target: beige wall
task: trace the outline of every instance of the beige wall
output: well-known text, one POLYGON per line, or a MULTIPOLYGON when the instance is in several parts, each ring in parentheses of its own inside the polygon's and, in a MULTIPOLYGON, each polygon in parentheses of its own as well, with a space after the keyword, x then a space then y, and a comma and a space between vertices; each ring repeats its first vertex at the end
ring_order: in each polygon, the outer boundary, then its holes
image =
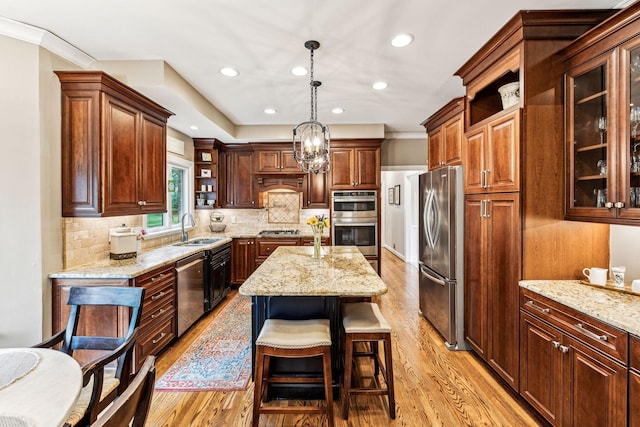
POLYGON ((403 166, 426 165, 427 159, 427 138, 425 133, 424 139, 388 139, 383 141, 381 149, 381 163, 382 167, 389 166, 403 166))

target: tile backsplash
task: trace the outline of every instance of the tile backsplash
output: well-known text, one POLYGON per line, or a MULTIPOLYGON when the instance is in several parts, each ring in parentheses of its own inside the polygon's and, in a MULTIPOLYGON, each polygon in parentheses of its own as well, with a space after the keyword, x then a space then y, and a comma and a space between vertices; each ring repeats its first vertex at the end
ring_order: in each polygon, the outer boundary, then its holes
MULTIPOLYGON (((315 215, 329 215, 329 209, 300 209, 301 201, 300 193, 273 191, 265 194, 265 208, 257 209, 214 209, 225 216, 223 223, 227 225, 225 232, 230 235, 255 234, 262 230, 287 229, 298 229, 304 234, 310 234, 310 229, 305 220, 315 215)), ((142 227, 142 215, 106 218, 63 218, 63 268, 69 269, 108 260, 110 248, 109 239, 109 230, 124 224, 131 227, 142 227)), ((193 213, 198 225, 188 233, 191 238, 203 234, 211 234, 209 229, 211 210, 198 210, 193 213)), ((180 231, 173 234, 156 238, 148 238, 140 242, 143 251, 174 243, 180 240, 180 231)), ((325 235, 329 235, 329 230, 324 230, 325 235)))

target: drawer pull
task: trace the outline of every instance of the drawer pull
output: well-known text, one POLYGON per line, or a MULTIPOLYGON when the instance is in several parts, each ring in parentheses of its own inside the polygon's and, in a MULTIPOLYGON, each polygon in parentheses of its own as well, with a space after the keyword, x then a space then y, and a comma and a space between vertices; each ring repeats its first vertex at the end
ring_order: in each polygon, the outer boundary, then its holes
POLYGON ((151 300, 155 300, 163 296, 165 293, 166 292, 162 291, 158 293, 152 296, 151 295, 151 300))
POLYGON ((550 309, 548 308, 543 308, 535 305, 534 301, 530 300, 525 303, 525 304, 538 310, 546 314, 548 314, 550 313, 550 309))
POLYGON ((559 342, 557 341, 552 341, 552 343, 553 347, 557 349, 561 346, 559 342))
POLYGON ((164 332, 162 332, 159 337, 160 338, 152 340, 152 344, 156 344, 162 340, 166 335, 166 333, 164 332))
POLYGON ((164 309, 160 308, 162 309, 160 309, 155 313, 150 316, 153 319, 157 317, 163 313, 164 311, 164 309))
POLYGON ((559 348, 561 352, 566 354, 569 350, 569 347, 568 346, 560 345, 559 348))
POLYGON ((158 280, 164 277, 164 273, 162 273, 157 276, 152 278, 151 281, 154 282, 157 280, 158 280))
POLYGON ((581 323, 577 323, 575 326, 587 335, 595 339, 601 340, 604 341, 608 341, 608 337, 605 335, 598 335, 593 332, 586 329, 581 323))

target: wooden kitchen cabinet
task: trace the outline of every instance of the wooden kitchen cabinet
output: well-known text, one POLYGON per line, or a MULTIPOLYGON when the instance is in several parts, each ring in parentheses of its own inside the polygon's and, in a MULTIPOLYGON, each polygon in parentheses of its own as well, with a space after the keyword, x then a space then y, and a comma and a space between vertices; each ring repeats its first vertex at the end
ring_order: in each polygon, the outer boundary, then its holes
POLYGON ((466 88, 465 127, 462 155, 465 177, 465 257, 465 336, 472 349, 515 390, 519 392, 519 371, 520 367, 518 281, 524 279, 563 279, 580 277, 580 268, 586 265, 608 265, 608 229, 602 225, 564 221, 563 128, 562 89, 562 68, 555 55, 581 34, 598 24, 614 12, 597 11, 519 11, 473 56, 456 72, 466 88), (497 88, 518 81, 520 97, 514 105, 504 108, 497 88))
POLYGON ((62 105, 62 215, 66 217, 95 217, 166 212, 166 124, 171 112, 101 71, 55 71, 61 83, 62 105))
POLYGON ((339 141, 332 141, 331 146, 331 166, 330 177, 331 181, 330 186, 332 190, 347 189, 379 189, 380 185, 380 140, 343 140, 339 141))
POLYGON ((629 422, 629 427, 640 427, 640 338, 634 335, 630 335, 629 341, 630 349, 629 365, 630 365, 628 381, 629 385, 628 414, 629 422))
POLYGON ((301 173, 301 168, 293 156, 293 150, 288 143, 285 149, 281 144, 251 144, 254 148, 254 157, 255 163, 254 171, 257 173, 301 173))
POLYGON ((521 377, 521 395, 554 426, 627 426, 627 364, 628 333, 522 288, 520 298, 521 358, 522 362, 521 377))
POLYGON ((330 205, 330 193, 328 183, 329 177, 329 173, 316 173, 310 172, 305 175, 303 181, 303 204, 302 208, 319 209, 329 209, 330 205))
POLYGON ((255 238, 234 238, 232 242, 231 265, 232 265, 231 274, 231 284, 241 284, 252 274, 256 267, 255 263, 256 255, 256 249, 255 238))
POLYGON ((224 160, 223 166, 225 179, 225 187, 224 196, 221 200, 223 208, 257 208, 258 206, 253 173, 253 151, 249 151, 245 147, 241 147, 239 150, 225 151, 223 156, 224 160))
POLYGON ((566 160, 566 219, 636 225, 640 220, 640 108, 640 6, 635 4, 623 10, 610 20, 579 38, 562 52, 565 59, 565 106, 567 113, 565 136, 566 160))
POLYGON ((465 252, 470 255, 465 257, 465 271, 470 273, 465 274, 465 333, 467 341, 473 349, 487 361, 512 387, 517 388, 518 380, 518 311, 504 308, 518 307, 518 290, 517 285, 520 275, 521 263, 520 234, 520 197, 518 193, 470 195, 465 199, 465 252))
POLYGON ((510 111, 496 114, 487 122, 482 122, 468 131, 464 143, 463 156, 464 160, 465 190, 466 194, 493 192, 519 191, 520 187, 519 149, 520 145, 520 108, 510 111))
POLYGON ((201 209, 211 209, 218 206, 218 188, 219 182, 218 175, 219 155, 216 147, 219 143, 214 139, 194 139, 194 158, 195 172, 194 191, 195 195, 194 202, 196 210, 201 209), (200 206, 196 201, 199 199, 204 200, 200 206))
POLYGON ((428 151, 427 155, 428 163, 428 170, 432 170, 447 166, 453 166, 462 164, 462 141, 464 133, 464 98, 455 98, 431 116, 422 124, 426 129, 428 136, 428 151))
POLYGON ((256 268, 265 260, 280 246, 300 246, 300 239, 296 237, 294 238, 267 238, 259 237, 255 239, 256 253, 256 268))
MULTIPOLYGON (((52 329, 54 334, 67 326, 69 311, 67 303, 68 294, 70 286, 136 286, 145 288, 145 294, 138 335, 133 354, 133 369, 139 369, 147 356, 159 354, 176 336, 176 284, 173 263, 153 270, 133 279, 52 279, 52 329)), ((123 336, 129 325, 129 319, 130 315, 127 308, 104 307, 86 307, 81 314, 79 330, 79 334, 110 336, 123 336)), ((85 364, 97 356, 92 354, 85 357, 81 354, 74 355, 73 356, 85 364)))

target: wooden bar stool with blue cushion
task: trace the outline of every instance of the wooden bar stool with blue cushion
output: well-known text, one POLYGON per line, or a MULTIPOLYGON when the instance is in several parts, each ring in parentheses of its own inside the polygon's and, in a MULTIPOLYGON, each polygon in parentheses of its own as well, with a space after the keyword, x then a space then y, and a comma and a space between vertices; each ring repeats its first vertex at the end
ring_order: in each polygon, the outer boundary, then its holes
POLYGON ((359 302, 342 304, 342 313, 345 338, 345 367, 342 388, 342 410, 344 419, 348 419, 350 396, 355 395, 386 395, 388 398, 390 419, 395 419, 395 404, 393 374, 391 342, 391 327, 381 313, 377 304, 368 302, 359 302), (360 384, 356 386, 352 384, 353 380, 352 375, 356 358, 371 358, 374 363, 374 371, 373 386, 367 387, 360 384), (369 342, 369 350, 354 350, 354 345, 359 342, 369 342), (384 365, 381 360, 378 351, 378 344, 382 340, 384 347, 384 365), (381 384, 378 378, 378 372, 382 372, 385 384, 381 384))
POLYGON ((296 320, 267 319, 264 324, 256 341, 256 357, 253 416, 253 426, 257 427, 259 423, 259 417, 261 413, 326 413, 329 427, 334 426, 333 407, 330 324, 329 319, 296 320), (269 383, 324 383, 325 395, 325 406, 263 406, 262 402, 269 383), (321 355, 323 359, 323 377, 313 377, 269 376, 270 357, 297 358, 316 357, 321 355))

